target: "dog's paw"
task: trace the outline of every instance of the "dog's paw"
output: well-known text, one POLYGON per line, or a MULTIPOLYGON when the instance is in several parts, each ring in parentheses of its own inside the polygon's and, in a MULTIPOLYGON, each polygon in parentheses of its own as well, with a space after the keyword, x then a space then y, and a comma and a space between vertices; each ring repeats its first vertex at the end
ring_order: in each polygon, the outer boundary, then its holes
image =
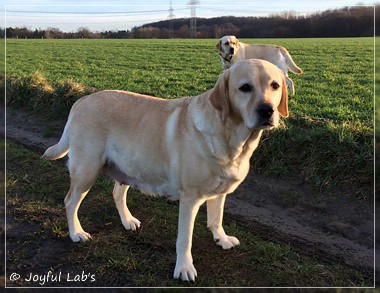
POLYGON ((178 265, 177 263, 174 273, 174 279, 179 279, 180 277, 182 281, 191 281, 195 282, 195 278, 197 277, 197 272, 193 264, 191 263, 186 263, 188 264, 178 265))
POLYGON ((226 235, 222 237, 221 237, 218 239, 214 239, 217 244, 218 245, 222 246, 222 247, 224 250, 231 249, 231 248, 240 244, 239 240, 235 237, 226 235))
POLYGON ((78 232, 70 234, 70 238, 71 238, 73 242, 85 242, 93 238, 92 237, 89 233, 88 233, 84 231, 79 231, 81 232, 78 232))
POLYGON ((138 229, 140 226, 141 222, 137 219, 133 217, 126 219, 122 221, 122 223, 126 230, 130 230, 134 231, 138 229))

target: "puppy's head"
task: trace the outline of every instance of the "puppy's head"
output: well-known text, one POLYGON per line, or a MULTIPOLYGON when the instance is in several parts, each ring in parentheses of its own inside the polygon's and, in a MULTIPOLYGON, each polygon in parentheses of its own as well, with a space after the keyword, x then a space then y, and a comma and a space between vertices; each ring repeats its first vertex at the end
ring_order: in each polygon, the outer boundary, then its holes
POLYGON ((231 116, 243 120, 246 127, 250 129, 271 129, 278 126, 279 122, 279 116, 288 117, 288 95, 284 76, 281 70, 273 64, 263 60, 253 59, 236 62, 230 69, 225 71, 220 77, 210 95, 210 100, 212 104, 217 110, 221 111, 223 122, 231 116))
POLYGON ((218 50, 221 57, 225 60, 229 62, 230 62, 233 57, 237 52, 240 46, 240 43, 238 39, 234 36, 228 36, 230 35, 220 38, 220 39, 216 46, 218 50))

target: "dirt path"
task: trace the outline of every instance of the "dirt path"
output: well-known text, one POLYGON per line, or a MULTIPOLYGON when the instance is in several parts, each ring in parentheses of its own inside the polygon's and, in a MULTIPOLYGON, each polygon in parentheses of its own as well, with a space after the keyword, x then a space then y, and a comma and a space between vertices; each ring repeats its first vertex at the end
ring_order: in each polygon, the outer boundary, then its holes
MULTIPOLYGON (((282 243, 290 244, 301 253, 316 256, 326 261, 341 262, 353 267, 358 268, 370 276, 373 274, 374 258, 374 221, 373 194, 367 194, 367 200, 356 199, 352 190, 323 193, 315 190, 310 186, 292 179, 278 179, 262 177, 251 172, 236 192, 227 198, 226 207, 226 217, 230 218, 260 234, 260 237, 282 243)), ((6 132, 7 138, 18 142, 41 153, 49 146, 56 143, 60 137, 65 121, 50 122, 42 121, 28 112, 7 108, 7 125, 6 132)))

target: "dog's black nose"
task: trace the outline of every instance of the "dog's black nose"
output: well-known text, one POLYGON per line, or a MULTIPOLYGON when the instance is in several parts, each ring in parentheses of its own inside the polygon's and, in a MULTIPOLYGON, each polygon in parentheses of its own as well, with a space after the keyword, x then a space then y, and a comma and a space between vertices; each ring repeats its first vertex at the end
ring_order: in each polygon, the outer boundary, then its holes
POLYGON ((234 54, 234 48, 230 48, 230 54, 234 54))
POLYGON ((258 112, 261 118, 266 119, 270 119, 274 112, 274 109, 272 105, 268 104, 262 104, 257 108, 257 112, 258 112))

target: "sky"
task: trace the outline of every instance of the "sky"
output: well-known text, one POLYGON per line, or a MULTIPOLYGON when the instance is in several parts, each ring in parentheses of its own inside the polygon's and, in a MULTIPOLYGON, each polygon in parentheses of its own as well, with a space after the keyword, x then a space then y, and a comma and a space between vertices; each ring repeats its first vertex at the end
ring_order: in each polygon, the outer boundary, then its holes
MULTIPOLYGON (((2 0, 6 3, 0 7, 0 27, 26 27, 30 29, 54 27, 66 32, 75 32, 81 27, 88 28, 93 31, 126 30, 147 23, 168 19, 169 14, 170 2, 172 3, 174 18, 190 18, 189 0, 113 0, 28 0, 2 0)), ((196 9, 196 16, 209 18, 220 16, 266 16, 287 11, 292 11, 300 15, 348 6, 363 5, 373 5, 377 1, 359 0, 270 0, 190 0, 197 2, 196 9)))

